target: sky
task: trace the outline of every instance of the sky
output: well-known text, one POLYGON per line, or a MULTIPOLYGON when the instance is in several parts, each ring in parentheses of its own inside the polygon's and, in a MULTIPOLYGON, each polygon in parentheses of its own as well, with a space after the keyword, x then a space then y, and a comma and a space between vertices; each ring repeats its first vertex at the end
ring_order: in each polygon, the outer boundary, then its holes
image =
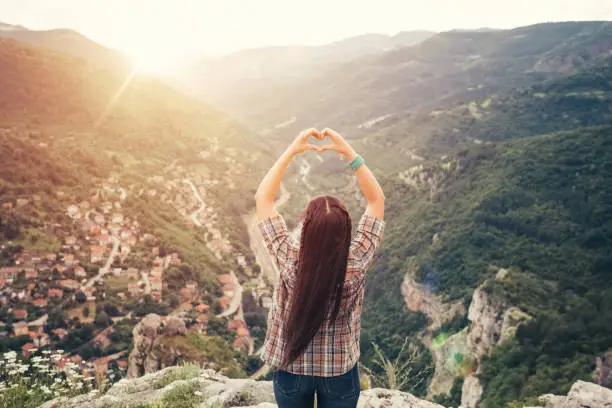
POLYGON ((32 29, 71 28, 104 45, 124 51, 137 58, 166 59, 220 55, 247 48, 286 44, 317 45, 356 35, 373 32, 391 34, 406 30, 422 29, 440 31, 458 28, 508 28, 548 21, 577 20, 612 20, 612 1, 607 0, 301 0, 63 0, 0 0, 0 21, 12 24, 20 24, 32 29))

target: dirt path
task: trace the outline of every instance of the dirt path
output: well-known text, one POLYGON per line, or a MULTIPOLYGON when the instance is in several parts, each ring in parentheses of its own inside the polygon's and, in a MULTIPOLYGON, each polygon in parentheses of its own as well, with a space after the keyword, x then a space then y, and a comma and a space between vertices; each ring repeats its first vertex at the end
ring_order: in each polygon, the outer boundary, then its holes
POLYGON ((233 271, 231 271, 230 274, 234 282, 234 294, 226 311, 221 313, 216 316, 218 318, 222 318, 231 316, 237 312, 239 312, 238 320, 243 320, 241 302, 242 304, 242 294, 244 289, 240 284, 237 277, 233 271))
POLYGON ((116 237, 112 237, 113 241, 113 247, 105 264, 104 267, 100 268, 98 274, 89 280, 83 287, 84 288, 91 287, 96 282, 100 280, 107 274, 110 272, 110 268, 118 252, 120 243, 119 239, 116 237))
POLYGON ((196 198, 200 203, 200 207, 195 211, 192 213, 190 217, 194 223, 195 224, 199 227, 203 227, 201 222, 197 217, 198 214, 204 211, 205 204, 199 192, 192 181, 188 179, 183 181, 190 186, 196 198))

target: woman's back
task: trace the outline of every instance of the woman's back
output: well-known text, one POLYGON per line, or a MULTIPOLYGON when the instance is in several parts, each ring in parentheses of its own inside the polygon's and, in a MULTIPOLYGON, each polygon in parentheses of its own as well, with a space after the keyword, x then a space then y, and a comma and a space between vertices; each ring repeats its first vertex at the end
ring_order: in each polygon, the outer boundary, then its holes
MULTIPOLYGON (((359 358, 360 319, 362 307, 365 275, 380 244, 384 229, 384 221, 371 215, 364 214, 359 222, 355 236, 351 241, 346 268, 346 275, 339 309, 336 319, 332 321, 329 308, 325 311, 328 315, 303 353, 285 369, 295 374, 312 375, 326 377, 344 374, 354 366, 359 358)), ((267 247, 279 267, 280 277, 275 293, 268 319, 268 329, 261 358, 268 364, 274 367, 281 366, 286 346, 285 333, 287 319, 296 294, 298 265, 300 253, 300 245, 290 235, 284 220, 281 216, 264 218, 258 224, 267 247)))

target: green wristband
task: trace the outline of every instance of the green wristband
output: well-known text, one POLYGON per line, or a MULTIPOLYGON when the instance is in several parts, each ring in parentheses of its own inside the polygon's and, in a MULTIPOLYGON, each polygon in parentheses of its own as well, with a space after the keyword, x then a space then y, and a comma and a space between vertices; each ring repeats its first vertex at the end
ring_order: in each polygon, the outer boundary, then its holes
POLYGON ((364 160, 360 155, 356 156, 354 160, 350 163, 350 167, 355 171, 362 165, 364 164, 364 160))

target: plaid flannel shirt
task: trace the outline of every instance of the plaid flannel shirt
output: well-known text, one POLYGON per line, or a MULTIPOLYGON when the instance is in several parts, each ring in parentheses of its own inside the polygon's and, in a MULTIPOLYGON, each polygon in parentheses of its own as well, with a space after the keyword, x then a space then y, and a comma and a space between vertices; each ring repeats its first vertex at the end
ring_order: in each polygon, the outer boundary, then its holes
MULTIPOLYGON (((352 369, 359 359, 360 353, 359 347, 361 314, 363 300, 365 275, 374 258, 381 241, 385 224, 383 220, 365 213, 361 219, 350 247, 344 291, 339 312, 335 324, 331 325, 329 320, 325 320, 303 354, 288 367, 287 371, 297 374, 327 377, 342 375, 352 369)), ((273 368, 280 366, 285 347, 284 328, 296 282, 297 264, 299 256, 299 245, 291 235, 281 215, 263 219, 258 224, 266 245, 280 270, 280 277, 274 292, 272 305, 268 317, 268 327, 261 359, 273 368)))

